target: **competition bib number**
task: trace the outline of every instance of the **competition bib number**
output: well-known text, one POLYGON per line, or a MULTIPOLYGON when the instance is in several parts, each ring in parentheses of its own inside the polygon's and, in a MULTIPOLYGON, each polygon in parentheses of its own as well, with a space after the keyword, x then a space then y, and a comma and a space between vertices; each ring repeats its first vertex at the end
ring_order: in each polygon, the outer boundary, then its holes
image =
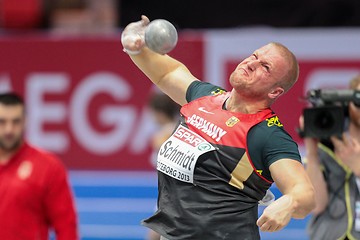
POLYGON ((193 183, 194 168, 198 159, 202 154, 215 150, 213 146, 199 135, 181 125, 179 126, 171 137, 167 141, 163 143, 159 151, 157 161, 157 170, 167 175, 176 179, 184 182, 193 183))

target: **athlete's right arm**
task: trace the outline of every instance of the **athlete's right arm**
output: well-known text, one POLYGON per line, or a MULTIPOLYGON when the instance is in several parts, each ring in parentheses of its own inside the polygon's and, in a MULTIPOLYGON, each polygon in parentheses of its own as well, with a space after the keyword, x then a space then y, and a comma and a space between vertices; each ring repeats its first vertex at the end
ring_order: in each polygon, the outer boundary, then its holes
POLYGON ((144 37, 145 29, 149 22, 148 18, 142 15, 142 20, 134 23, 130 23, 124 30, 122 34, 122 43, 124 48, 129 54, 132 60, 141 71, 156 85, 166 94, 179 104, 183 105, 187 103, 186 98, 186 93, 187 89, 192 82, 197 80, 191 73, 185 65, 173 58, 167 55, 162 55, 154 52, 145 46, 144 37))
POLYGON ((183 64, 167 55, 161 55, 153 52, 145 47, 139 54, 135 55, 130 55, 132 60, 145 75, 166 94, 176 102, 181 105, 187 104, 186 97, 186 93, 187 89, 192 82, 197 80, 183 64))

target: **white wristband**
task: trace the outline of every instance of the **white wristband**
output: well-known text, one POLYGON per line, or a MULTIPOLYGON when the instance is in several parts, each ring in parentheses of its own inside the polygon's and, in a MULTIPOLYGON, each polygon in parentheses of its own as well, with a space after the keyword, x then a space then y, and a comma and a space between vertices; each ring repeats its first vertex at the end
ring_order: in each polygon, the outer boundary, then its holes
POLYGON ((136 55, 140 53, 141 51, 142 50, 135 51, 129 50, 125 48, 123 48, 123 51, 129 55, 136 55))

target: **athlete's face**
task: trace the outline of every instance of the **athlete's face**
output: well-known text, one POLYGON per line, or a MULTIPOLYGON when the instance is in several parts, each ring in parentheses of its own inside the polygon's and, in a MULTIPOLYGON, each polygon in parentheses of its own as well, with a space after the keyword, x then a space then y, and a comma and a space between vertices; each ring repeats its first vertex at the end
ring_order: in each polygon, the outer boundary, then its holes
POLYGON ((271 44, 268 44, 255 51, 252 55, 242 61, 236 68, 230 77, 230 83, 235 90, 240 94, 255 98, 267 98, 269 93, 276 90, 280 90, 280 94, 284 91, 278 84, 280 80, 282 80, 289 70, 290 66, 277 47, 271 44))
POLYGON ((4 105, 0 103, 0 149, 7 151, 10 151, 15 149, 19 146, 22 141, 23 137, 25 124, 25 119, 24 108, 21 104, 15 105, 4 105))

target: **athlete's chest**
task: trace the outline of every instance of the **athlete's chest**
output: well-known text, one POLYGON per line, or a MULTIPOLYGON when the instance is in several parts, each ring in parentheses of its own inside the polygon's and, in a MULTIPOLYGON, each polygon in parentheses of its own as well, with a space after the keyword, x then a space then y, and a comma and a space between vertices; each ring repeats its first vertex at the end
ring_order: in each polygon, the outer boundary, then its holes
POLYGON ((181 110, 182 118, 182 124, 186 125, 189 129, 202 137, 210 143, 214 144, 241 147, 246 147, 246 136, 249 130, 255 125, 264 120, 272 114, 270 109, 254 114, 245 114, 227 111, 223 109, 223 98, 207 97, 200 99, 183 106, 181 110))

